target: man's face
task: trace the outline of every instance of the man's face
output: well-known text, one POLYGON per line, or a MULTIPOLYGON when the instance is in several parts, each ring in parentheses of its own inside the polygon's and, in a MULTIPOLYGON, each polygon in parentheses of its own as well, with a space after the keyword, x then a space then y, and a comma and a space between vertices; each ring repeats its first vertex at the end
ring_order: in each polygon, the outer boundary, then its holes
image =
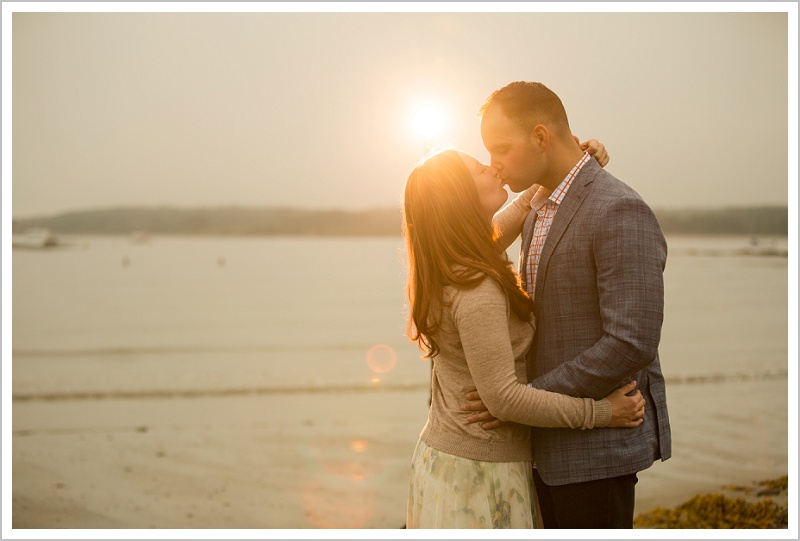
POLYGON ((491 157, 491 166, 497 170, 503 182, 509 186, 512 191, 521 192, 540 180, 544 174, 544 157, 539 146, 534 144, 530 133, 526 132, 519 124, 507 116, 499 107, 495 106, 488 109, 483 116, 481 123, 481 134, 484 145, 491 157))

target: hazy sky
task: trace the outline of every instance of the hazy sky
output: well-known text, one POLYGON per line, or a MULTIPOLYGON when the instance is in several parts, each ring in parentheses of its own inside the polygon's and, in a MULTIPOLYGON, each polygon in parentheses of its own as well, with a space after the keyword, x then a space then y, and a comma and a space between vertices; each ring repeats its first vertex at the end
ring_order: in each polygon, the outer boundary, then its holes
POLYGON ((788 203, 788 13, 30 13, 14 12, 12 16, 12 67, 12 82, 4 81, 4 92, 13 91, 12 210, 15 218, 70 210, 123 205, 207 206, 229 204, 352 208, 399 206, 406 177, 431 143, 451 143, 485 160, 489 158, 480 141, 477 109, 491 91, 515 80, 540 80, 563 98, 574 134, 603 140, 612 158, 607 170, 636 189, 655 208, 788 203), (428 102, 438 104, 445 118, 442 136, 426 140, 411 127, 415 109, 428 102))

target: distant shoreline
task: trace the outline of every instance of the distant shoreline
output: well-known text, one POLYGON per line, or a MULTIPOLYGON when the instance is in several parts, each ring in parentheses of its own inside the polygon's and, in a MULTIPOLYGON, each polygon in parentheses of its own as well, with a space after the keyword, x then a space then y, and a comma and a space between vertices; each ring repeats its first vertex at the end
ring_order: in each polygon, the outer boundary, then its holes
MULTIPOLYGON (((400 208, 379 208, 364 210, 324 210, 264 207, 217 207, 195 208, 161 207, 120 207, 77 211, 48 216, 12 219, 12 232, 18 236, 32 229, 46 229, 55 234, 91 235, 135 235, 238 236, 307 236, 376 237, 400 236, 402 229, 402 214, 400 208)), ((666 235, 723 235, 788 236, 788 206, 755 206, 714 209, 653 209, 666 235)))

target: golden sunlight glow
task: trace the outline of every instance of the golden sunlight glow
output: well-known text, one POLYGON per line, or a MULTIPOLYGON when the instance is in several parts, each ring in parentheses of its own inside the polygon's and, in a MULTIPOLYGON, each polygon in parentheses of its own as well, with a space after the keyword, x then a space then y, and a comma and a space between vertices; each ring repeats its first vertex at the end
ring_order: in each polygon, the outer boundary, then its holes
POLYGON ((413 117, 413 125, 416 133, 426 139, 432 139, 441 135, 444 127, 444 115, 441 109, 437 106, 433 104, 424 104, 416 108, 413 117))

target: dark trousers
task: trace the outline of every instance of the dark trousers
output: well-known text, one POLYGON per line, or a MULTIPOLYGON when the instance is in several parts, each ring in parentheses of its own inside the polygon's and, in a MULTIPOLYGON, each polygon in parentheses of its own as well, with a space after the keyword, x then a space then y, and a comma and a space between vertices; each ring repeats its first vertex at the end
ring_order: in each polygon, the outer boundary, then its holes
POLYGON ((546 485, 534 467, 533 475, 544 528, 581 529, 588 528, 601 529, 633 528, 634 499, 635 485, 638 480, 636 474, 607 479, 557 486, 546 485))

